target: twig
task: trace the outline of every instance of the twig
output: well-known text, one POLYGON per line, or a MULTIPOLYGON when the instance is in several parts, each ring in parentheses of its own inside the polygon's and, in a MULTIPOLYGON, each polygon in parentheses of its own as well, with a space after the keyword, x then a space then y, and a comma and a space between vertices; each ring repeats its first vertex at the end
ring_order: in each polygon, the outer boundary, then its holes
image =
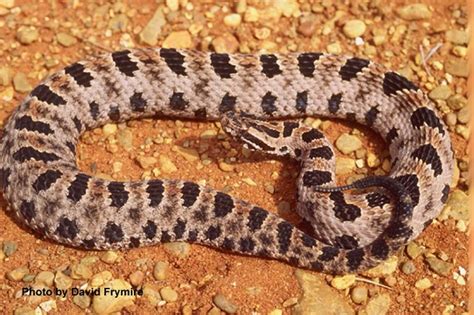
POLYGON ((356 280, 359 281, 364 282, 378 286, 385 288, 389 290, 394 290, 394 289, 390 287, 374 281, 372 280, 368 280, 370 279, 356 277, 356 280))
POLYGON ((425 70, 428 74, 429 76, 433 76, 432 75, 427 65, 427 61, 438 51, 441 46, 442 48, 442 43, 439 43, 429 50, 427 55, 425 57, 424 51, 422 45, 419 46, 421 58, 423 60, 421 60, 425 70))

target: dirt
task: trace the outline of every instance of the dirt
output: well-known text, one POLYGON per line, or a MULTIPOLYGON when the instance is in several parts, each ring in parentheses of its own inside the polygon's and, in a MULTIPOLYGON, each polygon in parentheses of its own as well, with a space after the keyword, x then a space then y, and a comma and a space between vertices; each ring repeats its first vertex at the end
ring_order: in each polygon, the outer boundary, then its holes
MULTIPOLYGON (((100 176, 124 180, 139 179, 145 176, 156 177, 151 170, 143 170, 135 160, 141 154, 151 157, 156 151, 170 158, 179 171, 171 174, 162 173, 158 177, 203 180, 212 187, 225 190, 237 197, 248 200, 280 215, 295 224, 301 223, 298 216, 291 211, 281 210, 282 202, 289 203, 291 209, 295 206, 297 163, 288 159, 275 159, 256 153, 245 156, 239 143, 222 137, 200 138, 201 133, 207 130, 220 131, 214 123, 188 122, 176 123, 172 120, 147 120, 126 123, 118 128, 131 131, 133 135, 133 149, 128 151, 121 146, 111 150, 117 136, 106 138, 101 129, 87 132, 78 148, 78 163, 82 170, 100 176), (192 148, 208 147, 207 156, 212 162, 204 167, 200 161, 191 162, 175 152, 175 146, 188 146, 192 148), (233 172, 223 172, 215 161, 226 160, 235 168, 233 172), (171 140, 169 144, 152 142, 157 136, 171 140), (122 162, 121 171, 113 172, 113 162, 122 162), (228 153, 235 148, 236 162, 228 153), (275 193, 269 193, 265 185, 274 187, 275 193), (244 183, 249 177, 256 185, 244 183)), ((141 270, 146 274, 143 283, 150 283, 158 287, 170 286, 180 294, 177 301, 156 307, 144 298, 138 298, 134 304, 123 309, 124 314, 166 314, 187 313, 186 305, 197 314, 207 314, 213 307, 212 298, 219 292, 239 307, 239 314, 266 314, 279 309, 285 314, 291 314, 291 307, 284 307, 291 298, 298 298, 303 294, 294 274, 295 267, 277 261, 236 255, 197 245, 191 245, 189 255, 180 258, 158 245, 151 247, 119 251, 119 261, 112 264, 99 261, 92 266, 94 274, 109 269, 115 278, 129 279, 131 272, 141 270), (168 277, 160 282, 151 275, 156 261, 170 262, 168 277)), ((367 57, 364 46, 358 47, 342 34, 342 24, 349 18, 362 18, 368 26, 363 38, 370 44, 373 30, 402 24, 413 30, 399 42, 388 42, 376 47, 376 54, 368 57, 398 71, 414 61, 424 40, 430 39, 429 48, 440 42, 445 43, 432 59, 443 62, 452 57, 450 44, 445 42, 444 32, 433 32, 434 26, 446 25, 446 29, 464 29, 464 25, 453 17, 454 10, 465 11, 462 1, 421 1, 432 6, 434 18, 422 21, 402 21, 394 12, 409 1, 396 1, 379 5, 386 13, 382 14, 366 1, 358 6, 331 5, 332 1, 322 1, 325 5, 322 13, 314 13, 318 21, 316 31, 339 10, 347 11, 347 17, 335 23, 331 34, 306 37, 295 30, 299 24, 299 18, 282 16, 272 27, 272 36, 263 40, 253 37, 254 30, 264 27, 264 22, 244 22, 236 29, 221 23, 224 16, 235 11, 235 4, 228 1, 191 1, 193 10, 185 10, 183 3, 178 11, 167 16, 170 21, 160 32, 157 47, 173 31, 189 29, 192 24, 186 17, 190 12, 205 19, 204 30, 192 37, 192 48, 213 50, 208 40, 225 33, 235 33, 243 50, 258 51, 266 41, 274 41, 274 51, 285 51, 291 49, 324 51, 329 43, 339 42, 343 52, 367 57), (215 11, 212 7, 229 9, 217 9, 212 20, 205 15, 215 11), (392 50, 393 56, 385 55, 392 50)), ((139 43, 138 35, 159 6, 166 6, 163 1, 141 1, 125 2, 125 9, 111 3, 104 15, 99 15, 100 7, 109 3, 105 1, 64 1, 32 2, 16 0, 14 5, 22 10, 17 16, 13 8, 0 18, 0 30, 0 68, 5 64, 15 73, 24 72, 33 87, 45 75, 89 54, 103 51, 104 47, 111 51, 119 49, 121 36, 125 33, 130 35, 136 47, 147 46, 139 43), (16 34, 21 25, 34 25, 39 31, 39 40, 27 45, 19 43, 16 34), (132 10, 137 12, 129 17, 127 26, 116 32, 107 32, 109 18, 122 12, 126 15, 132 10), (75 36, 78 42, 68 47, 58 44, 55 36, 61 31, 75 36), (55 59, 58 64, 46 65, 48 57, 55 59)), ((8 214, 6 201, 0 200, 0 242, 13 241, 18 249, 9 257, 0 262, 0 313, 10 314, 24 306, 35 309, 41 301, 52 300, 46 296, 38 301, 19 296, 18 291, 32 282, 12 281, 5 277, 8 272, 21 266, 28 266, 30 275, 43 271, 62 270, 88 256, 102 256, 103 253, 65 247, 43 239, 18 223, 8 214)), ((369 299, 380 293, 388 293, 391 300, 389 314, 460 314, 467 311, 468 286, 457 283, 451 272, 449 276, 440 276, 431 271, 423 258, 410 259, 402 249, 399 254, 399 265, 411 259, 417 270, 408 276, 398 268, 392 275, 395 279, 391 291, 373 284, 357 283, 369 288, 369 299), (425 291, 415 288, 415 282, 428 277, 434 285, 425 291)), ((415 242, 436 255, 444 253, 456 272, 459 265, 468 270, 468 235, 456 229, 456 221, 449 219, 431 224, 415 242)), ((378 136, 366 128, 336 120, 323 123, 326 135, 334 142, 340 134, 358 129, 366 150, 382 157, 386 156, 386 146, 378 136)), ((48 314, 77 314, 90 313, 92 308, 80 309, 69 296, 65 301, 55 299, 57 308, 48 314)), ((4 121, 26 94, 15 92, 12 100, 0 100, 0 120, 4 121)), ((467 140, 451 131, 455 156, 459 159, 466 159, 467 140)), ((352 302, 348 291, 334 289, 334 293, 347 301, 355 311, 363 312, 367 304, 359 305, 352 302)), ((458 94, 466 96, 466 79, 455 77, 449 85, 458 94)), ((429 67, 435 82, 441 82, 446 72, 429 67)), ((261 10, 271 1, 248 1, 248 5, 254 4, 261 10)), ((300 0, 300 11, 311 10, 311 5, 300 0)), ((467 182, 461 179, 457 189, 467 190, 467 182)), ((74 286, 84 285, 90 279, 74 280, 74 286)), ((413 81, 420 83, 420 77, 413 73, 413 81)), ((330 280, 332 276, 318 275, 321 279, 330 280)), ((0 85, 0 95, 9 87, 0 85)), ((341 184, 351 175, 339 177, 341 184)), ((379 280, 386 285, 387 279, 383 277, 379 280)), ((374 5, 382 1, 369 1, 374 5)))

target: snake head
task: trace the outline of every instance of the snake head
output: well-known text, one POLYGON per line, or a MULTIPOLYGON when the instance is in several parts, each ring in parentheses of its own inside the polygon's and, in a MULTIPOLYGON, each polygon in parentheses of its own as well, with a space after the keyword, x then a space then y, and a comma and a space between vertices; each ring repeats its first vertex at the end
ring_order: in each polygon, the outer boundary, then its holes
POLYGON ((225 113, 221 119, 221 124, 225 132, 226 132, 234 138, 244 142, 244 147, 252 150, 263 151, 270 153, 275 153, 276 141, 279 135, 279 132, 272 123, 259 120, 252 115, 244 113, 238 113, 229 111, 225 113))

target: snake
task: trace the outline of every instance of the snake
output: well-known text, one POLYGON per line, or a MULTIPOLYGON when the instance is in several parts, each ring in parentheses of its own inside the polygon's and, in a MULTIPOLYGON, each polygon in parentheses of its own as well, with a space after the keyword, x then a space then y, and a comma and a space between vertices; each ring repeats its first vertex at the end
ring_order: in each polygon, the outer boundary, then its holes
POLYGON ((92 250, 124 249, 176 241, 195 243, 232 253, 279 260, 298 267, 331 274, 358 273, 381 263, 419 235, 440 212, 447 200, 453 173, 453 153, 449 133, 434 104, 420 88, 402 75, 370 60, 353 56, 313 52, 265 53, 248 54, 207 52, 172 48, 139 48, 98 54, 72 64, 46 78, 27 95, 5 123, 0 144, 0 188, 15 219, 43 237, 69 246, 92 250), (109 180, 88 174, 76 166, 76 147, 83 132, 111 123, 118 123, 146 117, 220 122, 220 128, 247 148, 272 156, 284 156, 298 161, 300 169, 297 179, 297 199, 295 210, 310 227, 306 230, 259 206, 208 186, 185 180, 168 178, 128 181, 109 180), (387 175, 370 175, 338 187, 335 169, 337 152, 320 130, 306 125, 302 119, 313 116, 345 120, 365 126, 379 134, 389 147, 391 170, 387 175))

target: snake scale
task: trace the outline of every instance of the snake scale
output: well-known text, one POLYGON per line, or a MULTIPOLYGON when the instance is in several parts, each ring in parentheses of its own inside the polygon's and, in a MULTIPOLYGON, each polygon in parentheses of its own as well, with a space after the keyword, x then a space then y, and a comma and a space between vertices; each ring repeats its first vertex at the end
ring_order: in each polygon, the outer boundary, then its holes
POLYGON ((335 274, 361 271, 379 263, 422 232, 439 213, 447 199, 453 170, 453 154, 448 131, 428 98, 418 87, 402 76, 366 59, 320 53, 254 54, 230 54, 159 48, 148 48, 102 54, 73 64, 47 78, 35 88, 12 114, 5 126, 0 146, 0 187, 15 216, 38 233, 63 244, 90 249, 101 249, 133 247, 173 241, 193 242, 232 252, 282 260, 300 267, 335 274), (309 235, 281 218, 257 206, 208 187, 184 180, 164 179, 124 182, 96 178, 82 172, 76 167, 75 148, 83 131, 111 123, 152 116, 213 121, 221 121, 225 131, 244 142, 247 147, 270 154, 289 156, 301 162, 296 210, 315 230, 309 235), (335 160, 333 147, 319 131, 292 119, 315 115, 349 120, 368 126, 382 136, 389 146, 392 167, 389 176, 371 176, 346 186, 336 187, 334 168, 335 160))

